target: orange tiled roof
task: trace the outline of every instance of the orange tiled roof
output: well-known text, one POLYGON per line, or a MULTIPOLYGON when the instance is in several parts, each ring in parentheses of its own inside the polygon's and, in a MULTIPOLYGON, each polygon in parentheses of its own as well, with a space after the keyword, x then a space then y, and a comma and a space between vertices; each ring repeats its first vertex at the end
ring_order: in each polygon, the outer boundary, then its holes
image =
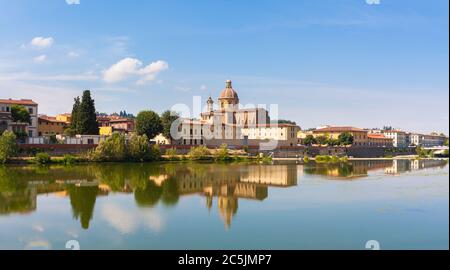
POLYGON ((386 137, 382 134, 375 134, 371 133, 373 134, 368 134, 367 136, 368 138, 377 139, 391 139, 386 137))
POLYGON ((0 99, 0 103, 7 104, 27 105, 37 105, 37 103, 36 103, 30 99, 22 99, 18 100, 10 99, 0 99))
POLYGON ((111 119, 110 121, 111 123, 116 122, 130 122, 135 120, 128 118, 118 118, 116 119, 111 119))
POLYGON ((314 133, 331 132, 367 132, 366 130, 349 126, 344 126, 342 127, 329 127, 318 129, 313 131, 314 133))
POLYGON ((65 121, 61 121, 56 119, 56 117, 54 117, 50 116, 42 115, 38 117, 40 121, 41 120, 48 121, 48 122, 61 123, 66 123, 65 121))

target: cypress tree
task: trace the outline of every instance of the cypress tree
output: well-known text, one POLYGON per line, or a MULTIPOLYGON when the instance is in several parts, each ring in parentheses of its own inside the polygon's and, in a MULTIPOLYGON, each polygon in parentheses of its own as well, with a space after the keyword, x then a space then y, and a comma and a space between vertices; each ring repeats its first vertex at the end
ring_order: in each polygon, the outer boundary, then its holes
POLYGON ((99 128, 98 123, 96 117, 96 113, 94 100, 91 97, 90 90, 85 90, 82 97, 81 102, 78 113, 80 134, 87 135, 99 135, 99 128))
POLYGON ((80 104, 80 98, 78 97, 76 98, 74 98, 74 103, 72 111, 71 120, 71 128, 75 133, 76 134, 80 134, 79 114, 80 104))

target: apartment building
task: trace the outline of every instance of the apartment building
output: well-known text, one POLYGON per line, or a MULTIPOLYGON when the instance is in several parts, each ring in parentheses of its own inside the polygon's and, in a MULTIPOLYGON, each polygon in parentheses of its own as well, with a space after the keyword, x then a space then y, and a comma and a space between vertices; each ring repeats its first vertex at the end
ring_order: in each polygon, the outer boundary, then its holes
POLYGON ((315 130, 312 132, 315 137, 322 136, 327 136, 332 139, 338 139, 339 135, 343 133, 349 133, 353 136, 354 140, 353 142, 353 146, 369 146, 368 131, 366 130, 354 127, 347 127, 349 126, 339 127, 327 126, 315 130))
POLYGON ((408 136, 406 132, 399 130, 383 130, 382 132, 387 138, 391 138, 393 141, 393 146, 399 148, 405 148, 409 146, 408 140, 408 136))
POLYGON ((19 132, 26 132, 27 136, 32 138, 38 136, 38 104, 30 99, 22 99, 18 100, 10 99, 0 99, 0 131, 9 130, 19 132), (15 105, 22 106, 26 108, 30 115, 31 119, 31 123, 21 123, 15 122, 11 115, 11 108, 15 105))

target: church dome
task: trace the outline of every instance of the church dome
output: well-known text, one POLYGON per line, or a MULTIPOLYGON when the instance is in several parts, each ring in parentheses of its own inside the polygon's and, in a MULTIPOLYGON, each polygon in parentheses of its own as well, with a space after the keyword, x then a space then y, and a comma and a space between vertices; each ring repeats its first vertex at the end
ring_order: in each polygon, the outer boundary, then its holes
POLYGON ((239 100, 237 92, 232 88, 232 84, 231 80, 228 80, 226 83, 226 87, 221 93, 219 97, 219 99, 232 99, 239 100))

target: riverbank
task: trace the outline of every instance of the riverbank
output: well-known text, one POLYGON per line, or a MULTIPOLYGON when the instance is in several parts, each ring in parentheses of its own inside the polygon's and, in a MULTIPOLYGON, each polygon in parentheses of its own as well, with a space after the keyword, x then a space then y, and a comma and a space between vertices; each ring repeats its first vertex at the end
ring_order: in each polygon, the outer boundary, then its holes
POLYGON ((230 156, 220 159, 213 156, 209 156, 198 158, 192 158, 188 156, 170 156, 162 155, 159 159, 150 161, 135 161, 131 160, 101 161, 93 161, 85 157, 71 156, 67 155, 62 157, 51 157, 49 156, 44 159, 37 157, 16 157, 10 158, 6 164, 23 165, 31 165, 36 164, 40 165, 61 164, 73 165, 74 164, 85 164, 108 163, 146 163, 169 162, 177 163, 192 162, 211 162, 224 163, 243 162, 241 163, 250 162, 269 162, 273 159, 269 157, 251 156, 230 156))

